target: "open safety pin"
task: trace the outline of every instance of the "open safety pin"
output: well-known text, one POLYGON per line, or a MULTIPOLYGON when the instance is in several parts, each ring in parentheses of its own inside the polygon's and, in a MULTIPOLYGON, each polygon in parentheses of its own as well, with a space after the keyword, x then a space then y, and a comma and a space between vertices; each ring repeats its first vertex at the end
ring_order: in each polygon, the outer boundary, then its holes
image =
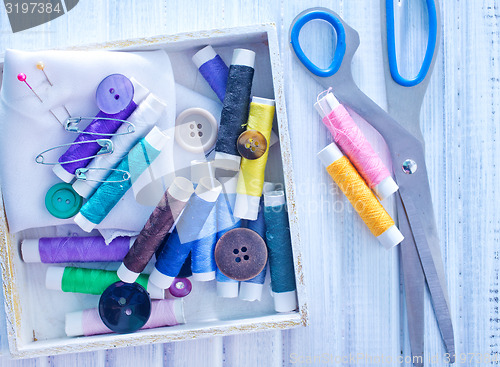
POLYGON ((96 135, 103 136, 113 136, 124 135, 136 132, 134 124, 129 121, 125 120, 118 119, 105 117, 70 117, 65 120, 64 127, 66 131, 75 133, 84 134, 96 135), (107 120, 120 122, 125 123, 129 125, 126 132, 118 133, 105 133, 87 132, 78 128, 79 123, 83 120, 92 120, 90 121, 99 120, 107 120))
POLYGON ((97 168, 79 168, 75 171, 75 175, 77 180, 88 181, 97 182, 101 182, 116 183, 128 181, 131 177, 130 173, 128 171, 119 169, 115 169, 99 168, 95 167, 97 168), (123 179, 121 180, 94 180, 87 177, 86 173, 92 170, 98 170, 109 171, 122 172, 123 174, 123 179))
POLYGON ((67 164, 76 162, 83 161, 103 155, 113 153, 114 150, 113 143, 110 139, 95 139, 97 140, 82 141, 59 145, 48 149, 42 152, 35 157, 35 162, 39 164, 48 165, 67 164), (81 144, 85 144, 87 143, 95 143, 99 144, 102 148, 94 155, 81 158, 73 160, 62 162, 45 162, 44 154, 53 150, 74 145, 81 144))

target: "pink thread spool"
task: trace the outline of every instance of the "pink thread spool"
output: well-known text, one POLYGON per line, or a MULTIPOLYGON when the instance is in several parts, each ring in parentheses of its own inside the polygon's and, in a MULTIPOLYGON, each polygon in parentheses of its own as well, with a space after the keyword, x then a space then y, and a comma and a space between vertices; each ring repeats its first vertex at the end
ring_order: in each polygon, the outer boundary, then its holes
POLYGON ((398 186, 391 176, 389 171, 379 157, 343 105, 339 103, 334 94, 329 92, 315 103, 315 107, 322 118, 325 125, 331 133, 335 141, 345 153, 369 186, 382 201, 398 190, 398 186))
MULTIPOLYGON (((65 317, 65 331, 68 336, 87 336, 111 333, 113 332, 105 325, 101 319, 97 308, 93 308, 82 311, 67 313, 65 317)), ((185 323, 183 304, 183 299, 169 299, 165 300, 156 300, 152 301, 151 315, 148 321, 141 329, 148 329, 168 326, 172 326, 185 323)))

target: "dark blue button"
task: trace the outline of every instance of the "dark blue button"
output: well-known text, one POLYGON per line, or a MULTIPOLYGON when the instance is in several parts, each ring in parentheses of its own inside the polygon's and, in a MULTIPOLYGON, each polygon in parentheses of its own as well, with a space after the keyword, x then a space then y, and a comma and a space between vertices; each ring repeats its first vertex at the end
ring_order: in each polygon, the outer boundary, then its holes
POLYGON ((126 283, 119 281, 109 286, 101 295, 98 308, 101 319, 106 326, 113 331, 119 333, 131 333, 136 331, 143 327, 149 319, 151 312, 151 300, 147 291, 139 283, 126 283))
POLYGON ((126 108, 132 100, 134 95, 134 88, 132 83, 128 78, 121 74, 112 74, 101 81, 96 91, 96 102, 99 109, 106 114, 116 114, 126 108))

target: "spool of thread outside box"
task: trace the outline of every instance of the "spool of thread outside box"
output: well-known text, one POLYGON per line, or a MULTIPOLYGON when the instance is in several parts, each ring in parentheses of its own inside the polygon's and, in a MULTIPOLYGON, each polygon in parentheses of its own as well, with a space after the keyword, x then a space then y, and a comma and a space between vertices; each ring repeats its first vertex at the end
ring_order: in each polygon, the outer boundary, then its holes
POLYGON ((401 242, 404 238, 392 219, 369 188, 351 163, 342 153, 335 143, 332 143, 318 153, 318 157, 326 168, 330 175, 348 199, 372 233, 380 242, 385 248, 389 249, 401 242))
POLYGON ((339 103, 333 93, 327 92, 327 94, 318 101, 314 105, 322 120, 331 133, 336 143, 343 151, 369 186, 382 201, 398 190, 398 186, 391 176, 389 171, 357 125, 347 111, 344 106, 339 103))

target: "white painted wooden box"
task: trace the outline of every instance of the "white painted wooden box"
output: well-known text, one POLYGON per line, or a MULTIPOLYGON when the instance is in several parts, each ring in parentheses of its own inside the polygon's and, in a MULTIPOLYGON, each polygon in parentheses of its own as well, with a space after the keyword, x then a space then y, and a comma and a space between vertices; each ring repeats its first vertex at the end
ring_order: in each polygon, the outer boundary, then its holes
POLYGON ((19 248, 21 239, 55 235, 55 227, 23 231, 14 235, 9 233, 7 219, 3 210, 0 216, 1 247, 0 252, 7 318, 10 350, 13 358, 24 358, 65 353, 70 353, 129 346, 249 332, 271 329, 284 329, 307 324, 308 317, 301 255, 298 216, 296 210, 293 170, 284 95, 283 74, 276 30, 272 23, 253 26, 169 35, 92 45, 76 48, 82 50, 100 49, 125 50, 165 49, 170 56, 175 76, 178 82, 203 94, 210 95, 209 87, 203 82, 191 59, 195 51, 209 43, 228 61, 234 48, 248 48, 256 51, 256 71, 253 87, 253 95, 276 98, 276 122, 273 129, 279 134, 280 144, 270 152, 266 180, 283 183, 286 190, 293 249, 299 308, 295 313, 275 313, 267 279, 261 302, 247 302, 236 299, 217 298, 214 281, 195 286, 184 302, 187 324, 140 331, 130 334, 110 334, 98 336, 69 338, 64 334, 64 313, 96 307, 98 296, 47 291, 44 284, 45 264, 26 264, 21 260, 19 248), (184 71, 187 65, 192 65, 192 73, 183 73, 182 80, 175 73, 181 65, 184 71))

